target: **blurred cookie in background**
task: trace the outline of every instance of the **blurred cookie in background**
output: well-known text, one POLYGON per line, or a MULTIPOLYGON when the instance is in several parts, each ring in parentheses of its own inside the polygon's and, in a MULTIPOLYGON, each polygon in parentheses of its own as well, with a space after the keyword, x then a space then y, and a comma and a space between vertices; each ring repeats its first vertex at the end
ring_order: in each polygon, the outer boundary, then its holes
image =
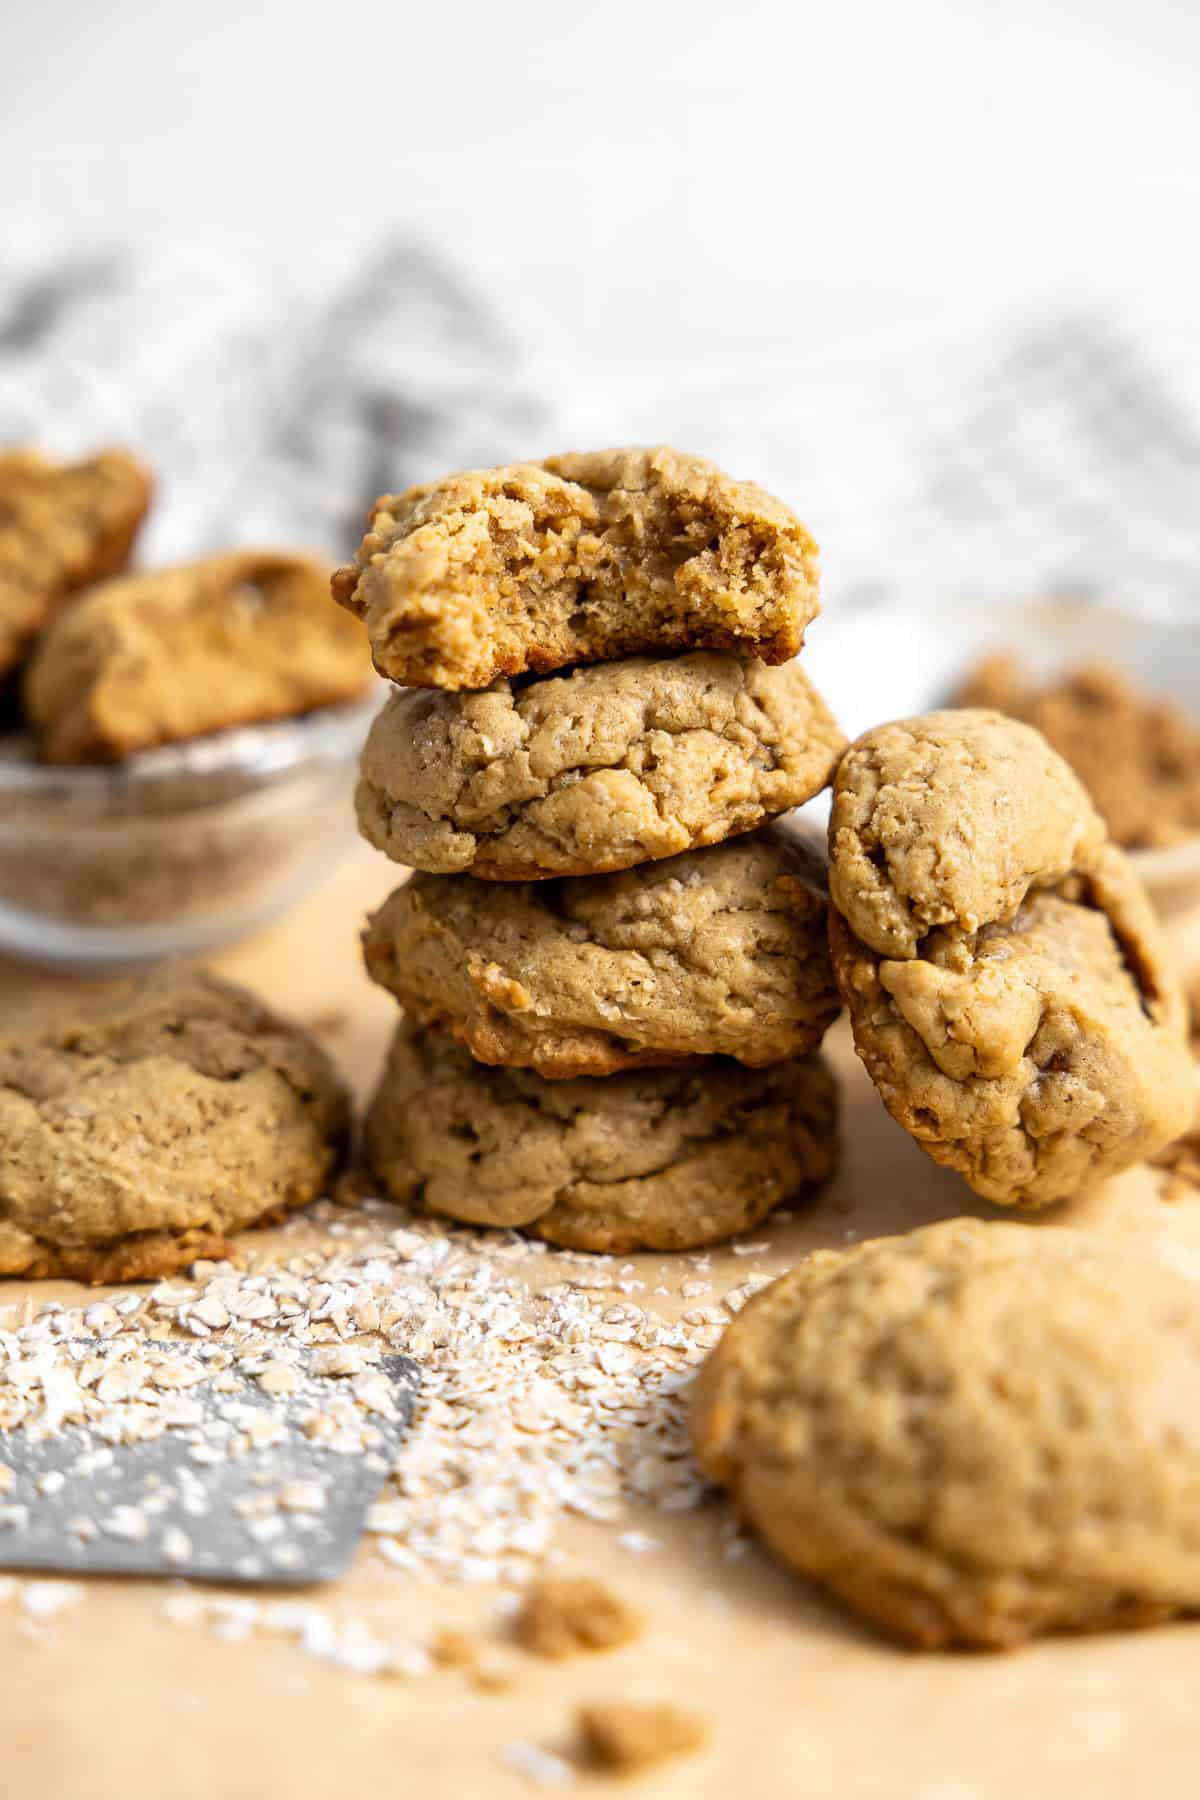
POLYGON ((60 763, 111 762, 145 749, 237 726, 293 716, 356 698, 372 680, 363 628, 329 602, 329 568, 317 558, 278 552, 235 551, 198 562, 106 583, 80 601, 46 633, 26 673, 25 702, 44 760, 60 763))
POLYGON ((77 463, 59 463, 33 449, 0 450, 0 682, 18 666, 66 598, 82 588, 117 573, 126 562, 153 496, 153 477, 139 461, 122 450, 106 450, 77 463))

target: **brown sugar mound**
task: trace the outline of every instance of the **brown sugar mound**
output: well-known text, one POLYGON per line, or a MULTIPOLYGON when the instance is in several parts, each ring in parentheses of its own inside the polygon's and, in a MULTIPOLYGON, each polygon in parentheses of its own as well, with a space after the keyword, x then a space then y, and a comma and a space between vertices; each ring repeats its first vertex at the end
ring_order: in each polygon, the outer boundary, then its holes
POLYGON ((1113 840, 1127 848, 1163 848, 1200 833, 1200 725, 1173 702, 1140 690, 1121 669, 1103 661, 1089 662, 1044 685, 1031 680, 1012 656, 1000 652, 984 658, 968 675, 955 703, 990 707, 1034 725, 1075 770, 1104 817, 1113 840))
POLYGON ((753 484, 733 481, 710 463, 668 448, 630 449, 557 456, 545 461, 463 473, 377 501, 354 564, 336 572, 334 599, 366 621, 376 668, 388 678, 408 686, 481 689, 502 677, 636 655, 704 648, 749 651, 771 664, 794 656, 817 609, 817 546, 787 507, 753 484))
POLYGON ((542 1577, 528 1584, 514 1619, 514 1634, 522 1647, 535 1655, 560 1660, 583 1651, 604 1651, 632 1641, 642 1632, 643 1618, 607 1586, 594 1578, 581 1577, 542 1577))
POLYGON ((112 762, 140 750, 246 724, 287 717, 352 699, 364 691, 372 675, 362 631, 328 604, 328 567, 317 559, 269 552, 238 551, 177 568, 110 581, 85 596, 47 632, 30 665, 25 684, 25 702, 46 759, 57 763, 112 762))
POLYGON ((1200 1609, 1200 1306, 1195 1284, 1151 1255, 1083 1232, 959 1219, 839 1252, 817 1252, 752 1299, 735 1319, 700 1373, 693 1395, 692 1438, 705 1472, 730 1489, 742 1515, 779 1557, 884 1629, 920 1648, 1015 1646, 1040 1633, 1136 1627, 1200 1609))
POLYGON ((616 1773, 630 1773, 674 1756, 696 1750, 705 1743, 709 1735, 708 1721, 697 1711, 673 1703, 633 1701, 613 1701, 587 1704, 579 1709, 578 1721, 587 1760, 616 1773))
POLYGON ((112 575, 124 565, 152 498, 153 482, 148 470, 123 451, 109 450, 76 464, 59 464, 30 449, 0 453, 0 679, 17 665, 65 598, 83 587, 112 575))

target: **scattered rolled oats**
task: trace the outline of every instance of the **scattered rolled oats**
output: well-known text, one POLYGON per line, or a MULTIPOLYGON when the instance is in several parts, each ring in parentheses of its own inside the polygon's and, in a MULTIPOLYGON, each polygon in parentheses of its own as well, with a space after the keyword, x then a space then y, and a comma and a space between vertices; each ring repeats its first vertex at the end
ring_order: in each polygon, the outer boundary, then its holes
MULTIPOLYGON (((367 1524, 378 1557, 406 1573, 459 1582, 524 1585, 542 1564, 560 1521, 570 1514, 615 1524, 627 1551, 648 1552, 658 1541, 644 1531, 646 1509, 681 1511, 698 1506, 708 1491, 692 1460, 686 1430, 686 1387, 731 1310, 766 1278, 750 1275, 730 1306, 706 1258, 681 1259, 674 1294, 709 1301, 671 1322, 652 1309, 629 1265, 410 1219, 398 1228, 394 1209, 369 1200, 354 1213, 335 1209, 343 1230, 328 1247, 289 1253, 288 1238, 336 1215, 326 1206, 275 1235, 276 1263, 248 1271, 209 1261, 152 1289, 77 1310, 55 1303, 0 1333, 0 1427, 51 1434, 78 1420, 90 1434, 76 1471, 100 1473, 121 1446, 175 1427, 193 1432, 193 1465, 177 1475, 185 1510, 198 1519, 206 1513, 205 1470, 270 1426, 269 1414, 249 1409, 239 1423, 234 1361, 269 1396, 300 1392, 297 1352, 316 1352, 321 1373, 339 1375, 337 1394, 306 1418, 308 1434, 354 1458, 378 1454, 377 1408, 391 1403, 377 1364, 383 1352, 403 1351, 422 1364, 423 1381, 411 1427, 367 1524), (205 1434, 192 1386, 230 1369, 228 1412, 219 1439, 205 1434), (105 1340, 85 1367, 72 1354, 69 1341, 85 1334, 105 1340), (167 1336, 182 1340, 167 1361, 152 1345, 167 1336)), ((433 1662, 421 1647, 390 1644, 384 1653, 327 1616, 309 1629, 304 1648, 359 1672, 412 1678, 433 1662)), ((118 1529, 145 1528, 180 1570, 189 1564, 188 1532, 167 1533, 142 1506, 140 1522, 119 1518, 118 1529)), ((186 1612, 229 1634, 268 1628, 256 1615, 188 1611, 174 1595, 171 1616, 186 1612)), ((320 1502, 293 1489, 269 1493, 269 1507, 303 1517, 320 1502)), ((259 1572, 284 1562, 288 1545, 256 1544, 259 1572)), ((83 1539, 113 1526, 111 1515, 73 1522, 83 1539)), ((0 1506, 0 1525, 19 1528, 21 1508, 0 1506)))

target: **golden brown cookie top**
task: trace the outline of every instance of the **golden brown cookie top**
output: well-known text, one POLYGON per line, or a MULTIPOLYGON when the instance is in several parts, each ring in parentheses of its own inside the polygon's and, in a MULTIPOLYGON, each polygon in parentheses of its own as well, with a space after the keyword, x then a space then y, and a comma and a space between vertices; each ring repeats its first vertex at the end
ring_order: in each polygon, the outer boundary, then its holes
POLYGON ((827 783, 846 740, 804 672, 802 657, 773 669, 750 657, 710 652, 664 658, 635 657, 529 681, 500 680, 479 694, 398 688, 372 725, 361 760, 356 809, 367 840, 397 861, 436 873, 469 872, 494 881, 608 873, 728 838, 808 800, 827 783))
POLYGON ((753 1299, 729 1328, 698 1378, 691 1415, 694 1444, 707 1473, 732 1487, 752 1521, 783 1554, 888 1628, 917 1643, 1009 1644, 1044 1629, 1096 1626, 1200 1603, 1200 1436, 1200 1303, 1195 1285, 1149 1255, 1081 1233, 959 1220, 812 1256, 753 1299))
POLYGON ((483 1062, 534 1068, 544 1078, 561 1080, 726 1054, 750 1066, 763 1066, 815 1050, 839 1008, 829 961, 823 867, 788 830, 776 827, 620 874, 549 882, 493 884, 466 877, 413 876, 369 920, 363 938, 368 973, 397 997, 410 1017, 447 1028, 483 1062))
POLYGON ((1122 852, 1106 845, 1087 876, 1072 877, 1056 891, 1033 890, 1013 917, 972 933, 937 929, 925 936, 918 958, 881 959, 856 939, 838 915, 831 920, 832 962, 860 1055, 890 1111, 934 1159, 958 1170, 978 1193, 998 1204, 1033 1208, 1061 1200, 1155 1152, 1186 1128, 1192 1113, 1195 1082, 1183 1040, 1183 1005, 1156 922, 1122 852))
POLYGON ((15 666, 65 595, 114 573, 123 566, 152 497, 153 479, 143 465, 122 450, 108 450, 76 464, 58 463, 29 448, 0 452, 0 676, 15 666))
POLYGON ((446 1033, 402 1021, 393 1038, 385 1070, 366 1116, 363 1141, 367 1159, 393 1199, 471 1224, 527 1230, 563 1247, 601 1252, 696 1248, 721 1241, 759 1222, 774 1206, 799 1197, 829 1174, 836 1152, 836 1087, 830 1067, 817 1055, 754 1071, 721 1057, 687 1069, 626 1070, 601 1079, 546 1081, 530 1070, 480 1065, 446 1033))
POLYGON ((109 761, 151 747, 230 727, 293 715, 355 697, 372 679, 362 630, 328 604, 328 566, 318 558, 274 551, 238 550, 189 564, 106 582, 83 597, 49 629, 30 664, 25 683, 26 706, 46 760, 57 762, 109 761))
POLYGON ((831 899, 857 937, 883 957, 915 957, 922 938, 936 927, 955 926, 968 933, 1013 915, 1030 889, 1051 886, 1090 861, 1105 838, 1104 826, 1076 775, 1035 730, 992 711, 947 710, 875 727, 852 744, 836 771, 829 834, 831 899))
POLYGON ((141 1278, 185 1265, 198 1255, 227 1255, 226 1233, 316 1198, 343 1148, 349 1125, 349 1097, 325 1054, 305 1030, 273 1013, 247 990, 196 971, 165 969, 95 994, 64 993, 49 1009, 9 1024, 0 1035, 0 1274, 66 1274, 93 1281, 141 1278))
POLYGON ((364 618, 379 672, 405 685, 479 689, 504 676, 626 656, 701 648, 744 649, 774 664, 795 654, 817 609, 817 546, 789 509, 757 486, 732 480, 710 463, 668 448, 601 451, 460 474, 377 501, 354 564, 336 572, 332 590, 339 603, 364 618))
POLYGON ((91 1083, 100 1083, 118 1069, 169 1061, 213 1080, 235 1083, 264 1065, 276 1071, 296 1093, 324 1115, 331 1129, 345 1122, 345 1095, 323 1050, 299 1027, 279 1017, 246 989, 203 971, 165 968, 96 993, 64 1001, 45 1015, 0 1032, 0 1095, 9 1092, 38 1106, 80 1102, 91 1083))

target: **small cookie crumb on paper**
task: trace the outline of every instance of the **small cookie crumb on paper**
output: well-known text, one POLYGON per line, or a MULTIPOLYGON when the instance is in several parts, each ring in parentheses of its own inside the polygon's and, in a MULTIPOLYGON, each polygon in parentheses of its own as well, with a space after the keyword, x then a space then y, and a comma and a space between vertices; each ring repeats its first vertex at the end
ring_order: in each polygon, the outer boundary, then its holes
POLYGON ((514 1620, 514 1633, 520 1645, 531 1653, 558 1660, 582 1651, 612 1649, 636 1638, 642 1631, 642 1617, 603 1583, 588 1577, 545 1577, 529 1584, 514 1620))
POLYGON ((620 1773, 644 1768, 670 1757, 699 1749, 710 1735, 707 1718, 695 1710, 671 1703, 618 1701, 587 1704, 579 1710, 578 1721, 589 1760, 603 1768, 620 1773))
POLYGON ((430 1645, 430 1654, 435 1664, 444 1668, 469 1668, 476 1664, 478 1656, 477 1647, 474 1641, 466 1632, 454 1627, 444 1626, 437 1631, 430 1645))

